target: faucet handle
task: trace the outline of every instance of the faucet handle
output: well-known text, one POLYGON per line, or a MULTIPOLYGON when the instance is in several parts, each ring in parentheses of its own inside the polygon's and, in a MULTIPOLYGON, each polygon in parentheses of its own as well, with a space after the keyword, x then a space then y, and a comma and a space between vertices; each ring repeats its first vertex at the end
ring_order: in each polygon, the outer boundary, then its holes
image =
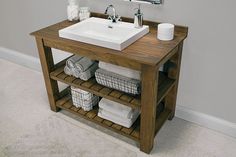
POLYGON ((113 23, 117 23, 118 21, 122 21, 121 16, 117 15, 114 17, 113 17, 112 21, 113 23))
POLYGON ((112 23, 115 23, 119 21, 122 21, 121 16, 117 15, 114 17, 113 15, 109 15, 108 18, 108 19, 112 21, 112 23))
POLYGON ((113 16, 109 15, 107 19, 112 21, 113 23, 114 21, 115 20, 113 16))
POLYGON ((121 16, 117 15, 116 16, 116 23, 118 21, 122 21, 122 20, 121 16))

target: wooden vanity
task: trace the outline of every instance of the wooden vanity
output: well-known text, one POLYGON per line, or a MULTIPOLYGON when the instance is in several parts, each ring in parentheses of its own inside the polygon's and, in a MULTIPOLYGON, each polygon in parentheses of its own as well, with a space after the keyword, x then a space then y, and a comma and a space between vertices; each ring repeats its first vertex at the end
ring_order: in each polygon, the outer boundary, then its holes
MULTIPOLYGON (((85 119, 136 141, 140 146, 141 151, 148 153, 152 150, 155 136, 167 119, 171 120, 175 114, 176 99, 178 86, 182 51, 184 39, 187 37, 188 27, 176 26, 174 40, 170 41, 161 41, 156 38, 157 34, 157 22, 152 22, 144 21, 144 24, 150 26, 150 32, 122 51, 118 51, 71 40, 62 38, 59 37, 58 32, 61 29, 74 24, 74 22, 63 21, 53 25, 32 33, 30 34, 35 36, 37 44, 48 96, 51 110, 57 112, 61 109, 64 109, 85 119), (87 57, 94 60, 102 61, 122 66, 141 71, 141 96, 136 96, 130 95, 101 85, 96 82, 95 78, 85 81, 67 75, 63 72, 66 59, 54 65, 51 48, 54 48, 87 57), (101 118, 97 116, 98 108, 96 107, 91 111, 87 112, 73 106, 70 94, 68 88, 60 92, 59 91, 57 80, 58 81, 77 87, 92 93, 98 96, 112 100, 134 108, 138 108, 141 110, 141 114, 137 121, 133 124, 131 128, 126 128, 107 120, 101 118), (158 72, 161 65, 164 65, 164 69, 162 72, 158 72)), ((106 16, 101 14, 93 13, 92 16, 106 18, 106 16)), ((126 18, 122 18, 123 21, 132 22, 133 19, 126 18)))

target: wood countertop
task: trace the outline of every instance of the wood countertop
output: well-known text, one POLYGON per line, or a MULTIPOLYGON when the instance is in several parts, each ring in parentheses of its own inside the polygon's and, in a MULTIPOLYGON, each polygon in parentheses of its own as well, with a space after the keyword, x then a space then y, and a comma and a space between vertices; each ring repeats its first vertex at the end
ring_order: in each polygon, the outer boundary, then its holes
MULTIPOLYGON (((161 41, 157 39, 157 26, 158 22, 144 21, 144 25, 149 25, 150 32, 123 50, 121 51, 114 50, 77 41, 72 40, 59 37, 59 30, 69 26, 77 22, 70 22, 67 20, 64 21, 60 22, 32 33, 30 34, 38 38, 43 39, 44 45, 50 47, 59 49, 84 56, 94 59, 104 61, 123 66, 128 67, 135 69, 140 70, 142 64, 153 66, 158 66, 165 62, 167 58, 168 58, 178 50, 178 46, 187 36, 188 28, 183 26, 175 26, 175 30, 174 39, 170 41, 161 41)), ((107 16, 103 14, 93 13, 92 12, 91 16, 96 17, 106 18, 107 16)), ((126 18, 122 17, 122 21, 130 22, 134 20, 130 18, 126 18)))

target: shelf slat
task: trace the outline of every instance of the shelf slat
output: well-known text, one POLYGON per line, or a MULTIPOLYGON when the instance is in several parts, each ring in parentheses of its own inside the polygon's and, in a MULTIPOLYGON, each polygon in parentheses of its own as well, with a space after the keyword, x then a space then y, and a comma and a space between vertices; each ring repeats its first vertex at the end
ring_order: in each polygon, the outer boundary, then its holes
MULTIPOLYGON (((139 142, 140 138, 140 117, 135 121, 133 125, 129 128, 124 127, 120 125, 114 123, 110 121, 97 116, 98 110, 98 106, 94 106, 94 109, 90 111, 85 111, 81 108, 77 108, 74 106, 73 105, 70 95, 67 95, 65 96, 56 102, 56 106, 60 108, 68 111, 80 117, 99 125, 115 132, 122 135, 127 137, 135 141, 139 142)), ((170 110, 166 109, 164 109, 164 105, 163 104, 157 106, 156 126, 155 130, 156 134, 160 129, 164 123, 168 118, 171 112, 170 110)))
POLYGON ((95 106, 93 110, 89 111, 88 112, 83 110, 82 108, 78 108, 74 107, 71 99, 69 95, 67 95, 56 102, 56 106, 60 108, 68 111, 78 116, 87 120, 95 123, 106 128, 111 130, 122 135, 132 139, 138 142, 139 140, 139 136, 133 136, 131 132, 139 126, 139 120, 136 121, 131 127, 132 128, 127 128, 120 125, 114 123, 108 120, 106 120, 97 116, 98 110, 98 106, 95 106))
MULTIPOLYGON (((139 95, 134 96, 120 91, 109 88, 106 87, 97 83, 95 78, 94 77, 88 80, 89 81, 84 81, 80 79, 74 78, 76 77, 66 75, 64 72, 64 65, 62 65, 56 69, 52 72, 50 73, 50 77, 53 79, 67 84, 81 89, 92 93, 98 96, 103 97, 108 99, 122 104, 133 108, 139 108, 140 110, 141 104, 141 96, 139 95)), ((160 72, 159 75, 158 96, 158 100, 157 104, 159 104, 168 92, 173 86, 175 84, 175 80, 171 79, 168 78, 164 73, 160 72)))

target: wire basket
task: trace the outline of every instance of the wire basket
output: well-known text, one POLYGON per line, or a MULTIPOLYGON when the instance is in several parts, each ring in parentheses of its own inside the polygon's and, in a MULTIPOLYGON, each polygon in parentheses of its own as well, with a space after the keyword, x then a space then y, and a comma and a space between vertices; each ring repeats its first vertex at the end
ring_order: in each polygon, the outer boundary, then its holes
POLYGON ((98 69, 95 73, 95 77, 97 82, 102 85, 118 90, 124 92, 131 94, 136 95, 140 94, 141 90, 140 89, 140 81, 135 79, 129 78, 115 73, 107 71, 103 69, 98 69))
POLYGON ((93 94, 75 87, 71 86, 71 92, 73 104, 75 106, 78 108, 80 107, 85 111, 89 111, 93 109, 93 106, 97 105, 97 104, 99 101, 99 97, 93 94))

